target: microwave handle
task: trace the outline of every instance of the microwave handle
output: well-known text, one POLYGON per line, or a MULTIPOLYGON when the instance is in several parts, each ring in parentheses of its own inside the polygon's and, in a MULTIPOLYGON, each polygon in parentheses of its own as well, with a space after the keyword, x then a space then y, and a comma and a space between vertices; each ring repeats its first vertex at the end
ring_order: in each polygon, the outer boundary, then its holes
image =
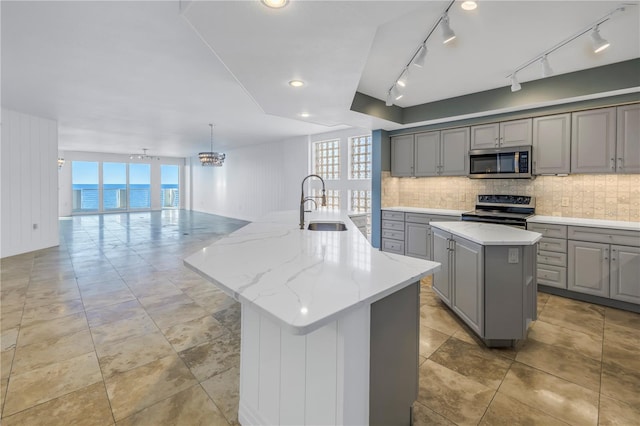
POLYGON ((521 152, 516 151, 514 157, 514 169, 516 173, 519 173, 520 171, 520 167, 519 169, 520 163, 519 159, 520 153, 521 152))

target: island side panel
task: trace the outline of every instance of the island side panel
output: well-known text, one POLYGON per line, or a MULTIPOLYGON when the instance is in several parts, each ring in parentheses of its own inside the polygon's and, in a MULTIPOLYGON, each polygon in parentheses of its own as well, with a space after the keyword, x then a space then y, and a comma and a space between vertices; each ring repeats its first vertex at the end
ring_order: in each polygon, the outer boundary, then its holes
POLYGON ((369 425, 411 425, 411 407, 417 398, 418 390, 419 300, 420 284, 417 282, 371 305, 371 335, 369 425))

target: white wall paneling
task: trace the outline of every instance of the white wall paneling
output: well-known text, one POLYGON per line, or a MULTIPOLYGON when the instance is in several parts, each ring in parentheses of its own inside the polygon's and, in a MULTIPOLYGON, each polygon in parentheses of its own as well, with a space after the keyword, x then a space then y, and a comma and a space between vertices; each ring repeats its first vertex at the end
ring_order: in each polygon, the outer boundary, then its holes
POLYGON ((57 195, 58 185, 57 150, 58 136, 57 123, 52 120, 36 117, 2 108, 1 177, 1 223, 2 229, 0 257, 5 257, 53 246, 59 245, 58 224, 58 199, 57 195))

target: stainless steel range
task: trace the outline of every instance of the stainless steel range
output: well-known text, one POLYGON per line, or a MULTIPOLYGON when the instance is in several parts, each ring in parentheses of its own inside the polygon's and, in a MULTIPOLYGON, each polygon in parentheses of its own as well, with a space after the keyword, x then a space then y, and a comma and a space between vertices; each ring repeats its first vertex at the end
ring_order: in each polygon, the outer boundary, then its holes
POLYGON ((463 213, 462 218, 463 221, 469 221, 490 223, 507 225, 525 229, 527 219, 535 214, 535 198, 531 196, 511 195, 479 195, 475 206, 475 210, 463 213))

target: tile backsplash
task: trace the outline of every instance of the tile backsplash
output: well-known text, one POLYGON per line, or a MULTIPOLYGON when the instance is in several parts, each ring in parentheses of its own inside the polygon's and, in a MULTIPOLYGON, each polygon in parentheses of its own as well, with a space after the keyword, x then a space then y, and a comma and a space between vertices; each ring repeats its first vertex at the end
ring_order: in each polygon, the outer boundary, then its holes
POLYGON ((536 214, 542 215, 628 221, 640 222, 640 174, 583 175, 555 176, 539 176, 533 180, 523 179, 471 179, 464 177, 394 178, 388 171, 382 173, 382 207, 398 206, 466 210, 473 210, 477 194, 506 194, 527 195, 536 196, 536 214))

